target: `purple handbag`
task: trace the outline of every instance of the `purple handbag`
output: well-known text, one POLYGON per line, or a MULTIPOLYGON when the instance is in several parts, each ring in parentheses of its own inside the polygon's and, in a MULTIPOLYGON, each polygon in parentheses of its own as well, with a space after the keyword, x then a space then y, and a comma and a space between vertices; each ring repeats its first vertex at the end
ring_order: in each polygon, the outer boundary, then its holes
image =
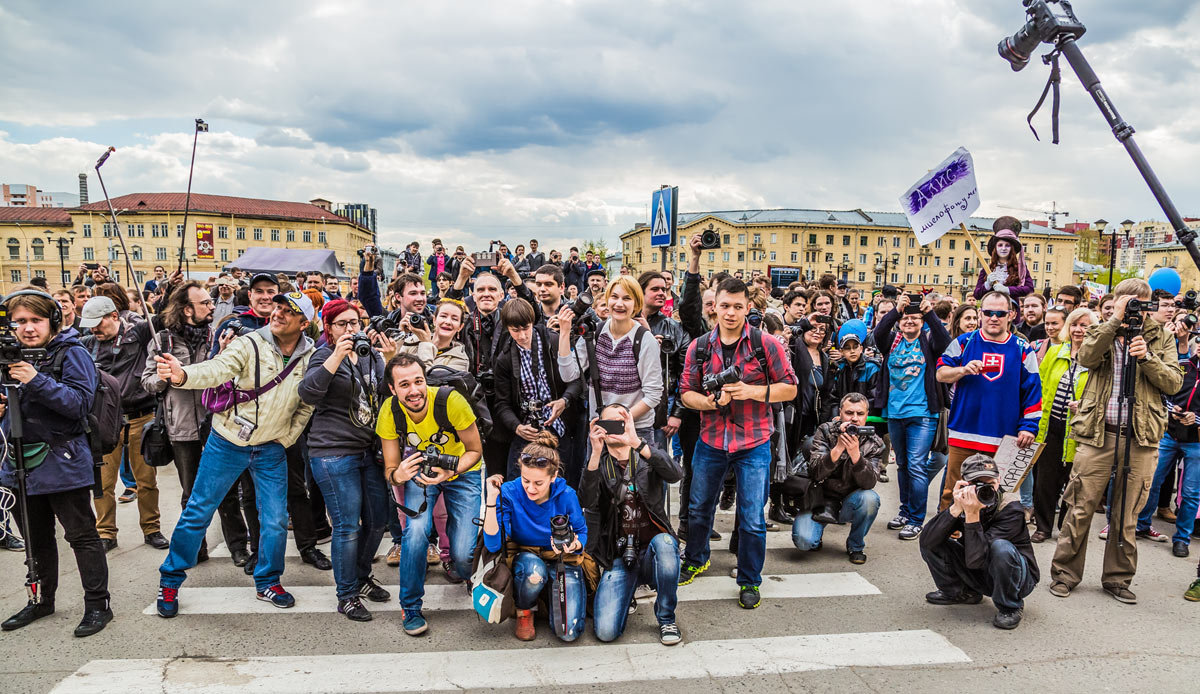
POLYGON ((251 390, 245 390, 237 388, 235 382, 231 380, 214 387, 204 389, 201 396, 201 402, 208 411, 214 414, 219 414, 237 406, 254 400, 267 392, 284 381, 300 360, 293 360, 275 377, 265 384, 260 385, 260 364, 258 347, 256 341, 248 336, 255 355, 255 388, 251 390))

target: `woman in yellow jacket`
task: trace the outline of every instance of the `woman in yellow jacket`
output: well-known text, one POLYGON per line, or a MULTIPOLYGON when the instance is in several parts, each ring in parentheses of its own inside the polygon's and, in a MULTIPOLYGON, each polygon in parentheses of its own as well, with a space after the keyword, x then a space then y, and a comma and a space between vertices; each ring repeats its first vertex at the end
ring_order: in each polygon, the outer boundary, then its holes
POLYGON ((1036 529, 1031 538, 1031 542, 1040 543, 1049 538, 1053 531, 1055 515, 1063 489, 1069 477, 1075 452, 1075 441, 1068 437, 1071 418, 1077 407, 1087 379, 1087 369, 1079 365, 1075 358, 1088 327, 1098 320, 1093 311, 1085 307, 1076 309, 1069 314, 1058 337, 1059 342, 1048 349, 1040 365, 1043 409, 1037 439, 1044 447, 1034 468, 1034 514, 1036 529))

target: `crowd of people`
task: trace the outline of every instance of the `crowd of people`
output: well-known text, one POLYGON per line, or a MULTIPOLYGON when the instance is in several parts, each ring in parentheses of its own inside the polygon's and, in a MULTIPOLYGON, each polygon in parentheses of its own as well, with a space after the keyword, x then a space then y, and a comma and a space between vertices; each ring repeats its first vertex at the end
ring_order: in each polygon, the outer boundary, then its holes
MULTIPOLYGON (((165 619, 178 615, 188 570, 209 559, 206 532, 217 514, 231 562, 253 578, 257 598, 284 609, 296 603, 282 583, 289 530, 304 563, 333 575, 339 613, 356 622, 373 619, 367 603, 399 600, 405 633, 416 637, 430 628, 421 606, 431 566, 468 591, 491 587, 486 556, 507 568, 516 638, 534 640, 539 612, 558 639, 574 641, 589 622, 601 642, 619 638, 639 600, 653 599, 662 644, 680 643, 676 591, 710 569, 716 510, 737 507, 727 549, 736 556, 737 602, 748 610, 759 606, 767 533, 788 530, 799 552, 821 551, 829 525, 849 525, 844 551, 850 564, 863 564, 893 460, 900 504, 885 528, 918 545, 935 588, 925 599, 936 606, 994 601, 996 628, 1014 629, 1041 574, 1032 547, 1057 535, 1049 592, 1065 599, 1080 582, 1094 513, 1106 513, 1102 588, 1116 600, 1132 604, 1138 540, 1171 541, 1174 556, 1187 557, 1200 501, 1200 354, 1193 336, 1195 293, 1175 296, 1138 279, 1123 280, 1108 296, 1087 299, 1077 286, 1035 294, 1014 218, 1001 217, 987 246, 990 258, 969 301, 912 287, 863 292, 830 274, 777 288, 759 271, 700 275, 701 238, 692 238, 681 286, 670 271, 610 275, 594 254, 499 245, 484 254, 408 245, 390 278, 369 246, 348 285, 321 273, 223 273, 204 284, 159 269, 143 287, 120 287, 103 268, 82 268, 73 286, 50 293, 35 285, 3 299, 22 358, 4 366, 9 397, 18 397, 25 431, 14 442, 10 401, 3 401, 4 486, 18 487, 14 448, 23 450, 26 491, 3 542, 9 550, 29 549, 40 590, 2 629, 13 631, 54 612, 58 573, 57 522, 76 557, 86 605, 75 636, 95 634, 111 620, 106 553, 117 546, 116 504, 136 501, 144 543, 162 552, 156 611, 165 619), (157 473, 173 462, 182 488, 182 510, 168 539, 161 530, 157 473), (1032 470, 1004 489, 1005 446, 1039 447, 1032 470), (377 578, 380 543, 400 586, 394 598, 377 578), (1152 526, 1154 514, 1176 526, 1170 539, 1152 526), (926 513, 936 479, 936 511, 926 513)), ((1200 577, 1184 595, 1200 601, 1200 577)))

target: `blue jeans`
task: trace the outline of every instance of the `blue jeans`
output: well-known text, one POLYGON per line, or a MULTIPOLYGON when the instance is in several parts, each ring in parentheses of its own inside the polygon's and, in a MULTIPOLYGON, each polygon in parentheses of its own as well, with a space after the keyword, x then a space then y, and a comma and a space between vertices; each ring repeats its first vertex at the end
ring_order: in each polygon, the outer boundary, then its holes
POLYGON ((285 449, 275 442, 253 446, 237 446, 213 431, 209 437, 202 453, 192 491, 172 534, 168 555, 160 567, 162 585, 178 589, 186 577, 186 570, 195 565, 199 548, 214 514, 226 494, 242 473, 248 469, 255 485, 260 534, 254 578, 256 589, 260 591, 279 582, 284 566, 284 556, 287 537, 287 467, 285 449))
POLYGON ((593 605, 593 628, 598 641, 609 642, 615 640, 624 632, 629 608, 637 584, 645 584, 656 589, 655 612, 659 625, 675 622, 675 610, 677 603, 677 586, 679 570, 679 556, 677 541, 669 533, 660 533, 654 537, 641 554, 637 572, 631 572, 620 557, 614 559, 612 567, 603 573, 595 593, 593 605))
POLYGON ((1167 476, 1174 473, 1174 463, 1179 453, 1183 453, 1183 477, 1180 486, 1181 499, 1177 513, 1176 530, 1171 541, 1189 544, 1200 503, 1200 443, 1180 443, 1169 434, 1165 434, 1159 445, 1159 460, 1152 483, 1150 497, 1138 517, 1137 529, 1141 531, 1148 530, 1151 526, 1151 518, 1157 505, 1157 490, 1161 488, 1167 476))
POLYGON ((936 417, 917 417, 888 419, 888 431, 892 447, 896 457, 900 502, 899 514, 905 517, 913 525, 922 526, 926 515, 928 492, 932 471, 930 452, 936 433, 938 421, 936 417))
POLYGON ((527 610, 532 608, 543 591, 549 584, 550 590, 548 602, 549 620, 555 634, 564 641, 574 641, 583 631, 586 612, 586 590, 582 568, 578 566, 564 565, 567 622, 569 626, 564 635, 557 579, 557 562, 553 561, 548 564, 535 554, 521 551, 515 558, 512 568, 514 583, 514 604, 517 609, 527 610))
POLYGON ((692 462, 692 484, 689 503, 688 538, 683 559, 695 567, 706 565, 710 556, 709 537, 712 529, 717 500, 722 488, 727 470, 733 465, 736 478, 738 539, 737 585, 758 586, 761 582, 761 572, 765 557, 766 531, 764 508, 769 480, 772 455, 771 443, 767 441, 755 447, 730 454, 698 440, 692 462))
POLYGON ((1032 470, 1029 470, 1019 486, 1019 496, 1021 504, 1025 509, 1033 509, 1033 499, 1034 477, 1032 470))
POLYGON ((456 479, 426 488, 410 480, 405 486, 405 506, 416 511, 427 501, 426 511, 407 519, 402 542, 402 550, 399 568, 399 603, 406 612, 421 611, 427 567, 426 557, 433 525, 433 512, 439 496, 444 495, 447 513, 447 533, 449 537, 451 558, 457 576, 470 576, 479 530, 474 521, 481 517, 483 468, 475 471, 463 473, 456 479))
MULTIPOLYGON (((863 551, 865 547, 865 538, 879 511, 880 497, 874 490, 859 489, 853 492, 844 499, 839 514, 839 521, 851 523, 851 527, 846 545, 847 551, 863 551)), ((792 529, 792 541, 799 550, 806 551, 813 549, 821 543, 825 525, 814 521, 810 510, 796 516, 792 529)))
POLYGON ((360 454, 341 456, 321 456, 311 458, 311 467, 314 480, 320 488, 332 520, 333 530, 330 552, 338 600, 353 598, 362 584, 371 573, 371 564, 384 532, 388 508, 386 495, 387 491, 382 470, 375 462, 374 451, 368 451, 360 454))

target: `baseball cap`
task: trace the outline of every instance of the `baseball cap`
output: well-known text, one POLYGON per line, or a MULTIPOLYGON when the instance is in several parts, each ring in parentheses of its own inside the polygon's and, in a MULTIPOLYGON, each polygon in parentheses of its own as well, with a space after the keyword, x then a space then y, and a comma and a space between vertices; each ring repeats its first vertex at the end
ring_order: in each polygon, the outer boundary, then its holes
POLYGON ((117 311, 115 304, 112 299, 106 296, 96 296, 89 299, 85 304, 81 313, 80 328, 90 328, 94 327, 100 323, 103 317, 117 311))
POLYGON ((998 477, 998 468, 995 462, 991 457, 981 454, 974 454, 962 462, 961 469, 962 479, 967 482, 972 482, 981 478, 998 477))
POLYGON ((261 272, 252 276, 249 283, 251 287, 256 283, 260 281, 268 281, 277 286, 279 283, 277 278, 273 273, 261 272))
POLYGON ((865 322, 859 319, 852 319, 843 324, 838 334, 838 343, 839 347, 844 346, 847 342, 853 340, 863 345, 867 332, 867 327, 865 322))
POLYGON ((294 291, 283 294, 278 294, 273 297, 273 302, 284 304, 290 309, 301 314, 309 321, 313 320, 315 315, 315 309, 310 298, 301 292, 294 291))
POLYGON ((848 288, 848 281, 844 279, 837 279, 836 286, 840 288, 848 288))

